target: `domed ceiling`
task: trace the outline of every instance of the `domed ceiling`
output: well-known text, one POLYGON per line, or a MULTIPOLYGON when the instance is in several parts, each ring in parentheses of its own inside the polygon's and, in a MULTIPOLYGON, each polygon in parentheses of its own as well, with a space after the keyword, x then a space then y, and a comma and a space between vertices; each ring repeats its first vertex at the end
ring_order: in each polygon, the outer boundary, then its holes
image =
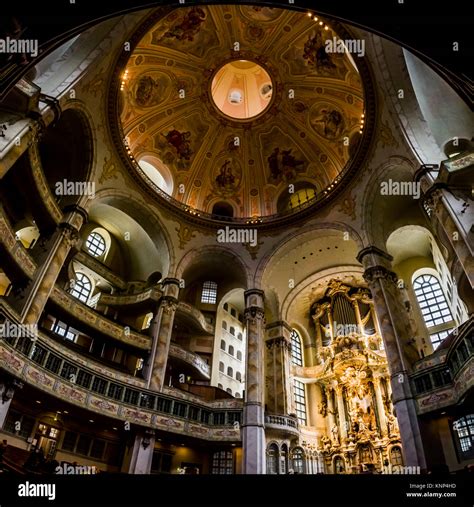
POLYGON ((156 23, 137 44, 122 75, 119 107, 122 130, 128 148, 140 167, 141 174, 181 203, 202 212, 224 214, 226 206, 235 217, 256 217, 272 215, 298 205, 309 197, 319 196, 339 184, 359 141, 364 123, 364 97, 362 81, 353 58, 346 53, 326 53, 325 41, 345 37, 338 26, 339 35, 335 34, 333 22, 303 13, 275 8, 225 5, 178 8, 156 23), (289 190, 297 193, 288 201, 289 190))

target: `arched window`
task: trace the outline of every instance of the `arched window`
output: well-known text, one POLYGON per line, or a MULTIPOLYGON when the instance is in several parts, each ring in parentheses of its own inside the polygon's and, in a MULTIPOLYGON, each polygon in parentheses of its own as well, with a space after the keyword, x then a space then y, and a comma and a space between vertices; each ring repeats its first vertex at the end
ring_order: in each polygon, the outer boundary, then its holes
POLYGON ((221 340, 220 348, 225 351, 226 349, 226 344, 225 340, 221 340))
POLYGON ((235 309, 233 308, 231 308, 231 314, 235 319, 237 315, 237 314, 235 309))
POLYGON ((220 383, 219 382, 218 387, 219 389, 223 389, 223 385, 220 383))
POLYGON ((226 391, 228 393, 232 395, 232 391, 231 388, 227 388, 226 391))
POLYGON ((85 303, 88 301, 92 290, 92 285, 91 281, 84 273, 78 272, 74 281, 74 283, 70 291, 70 293, 72 296, 85 303))
POLYGON ((219 371, 223 373, 224 371, 224 364, 221 360, 221 362, 219 362, 219 371))
POLYGON ((292 466, 295 474, 304 474, 304 454, 302 449, 300 448, 295 448, 292 453, 292 466))
POLYGON ((237 337, 241 342, 243 338, 242 333, 239 332, 237 337))
POLYGON ((240 362, 242 359, 242 353, 241 351, 237 351, 237 358, 240 362))
POLYGON ((227 369, 227 375, 231 377, 233 377, 233 371, 232 367, 229 366, 227 369))
POLYGON ((286 443, 281 446, 280 459, 280 473, 282 474, 286 474, 287 472, 287 463, 288 455, 287 457, 288 452, 286 443))
POLYGON ((215 304, 217 300, 217 283, 210 281, 204 281, 203 285, 201 297, 201 303, 211 304, 215 304))
POLYGON ((241 376, 241 372, 236 372, 236 379, 237 381, 241 381, 242 377, 241 376))
POLYGON ((235 336, 235 328, 231 326, 230 329, 230 333, 235 336))
POLYGON ((228 311, 228 303, 225 303, 223 307, 225 311, 228 311))
POLYGON ((103 236, 97 232, 92 232, 88 237, 86 241, 86 247, 88 251, 92 256, 97 257, 101 257, 105 253, 106 249, 106 242, 103 236))
POLYGON ((236 398, 240 398, 241 397, 240 393, 236 392, 235 395, 236 398))
POLYGON ((234 347, 231 345, 230 344, 228 351, 228 353, 232 356, 234 356, 234 347))
MULTIPOLYGON (((305 384, 295 379, 294 382, 294 392, 296 409, 296 413, 298 420, 301 425, 307 425, 306 402, 305 384)), ((292 363, 297 366, 303 366, 303 360, 301 342, 300 335, 293 329, 290 336, 291 344, 291 353, 292 363)))
POLYGON ((222 321, 222 328, 225 330, 227 330, 227 323, 226 321, 222 321))
POLYGON ((268 446, 267 451, 267 474, 278 474, 278 466, 279 450, 277 445, 273 443, 268 446))
POLYGON ((430 334, 430 338, 434 348, 437 348, 441 341, 448 335, 450 331, 455 325, 455 323, 447 302, 445 295, 437 278, 431 274, 422 274, 413 279, 413 287, 424 321, 430 334))
POLYGON ((401 466, 403 465, 403 461, 401 449, 399 446, 393 446, 390 452, 390 461, 393 467, 394 466, 401 466))

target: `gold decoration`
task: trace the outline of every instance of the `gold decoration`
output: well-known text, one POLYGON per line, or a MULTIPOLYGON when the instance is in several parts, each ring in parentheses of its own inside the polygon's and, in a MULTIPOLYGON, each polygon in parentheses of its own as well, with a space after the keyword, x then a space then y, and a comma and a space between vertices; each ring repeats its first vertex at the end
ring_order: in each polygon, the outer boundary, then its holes
POLYGON ((178 234, 179 242, 180 242, 179 247, 180 249, 184 249, 187 243, 192 239, 196 237, 195 233, 192 229, 187 226, 180 224, 179 228, 175 229, 178 234))

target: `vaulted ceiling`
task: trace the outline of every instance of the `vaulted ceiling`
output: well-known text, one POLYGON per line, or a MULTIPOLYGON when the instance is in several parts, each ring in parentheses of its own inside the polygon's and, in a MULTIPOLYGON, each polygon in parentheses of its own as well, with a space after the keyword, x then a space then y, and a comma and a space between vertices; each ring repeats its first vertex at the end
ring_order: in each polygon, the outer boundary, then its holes
POLYGON ((173 180, 172 196, 177 200, 199 210, 211 212, 215 203, 224 201, 234 208, 234 216, 250 217, 276 214, 278 198, 294 183, 296 188, 313 187, 318 194, 332 184, 339 184, 360 137, 359 132, 364 113, 364 87, 352 57, 345 53, 325 52, 326 41, 338 37, 332 21, 315 19, 303 13, 267 7, 216 5, 176 9, 154 25, 135 47, 124 72, 120 101, 121 121, 124 136, 135 159, 152 162, 165 181, 173 180), (255 102, 262 106, 254 109, 255 102))

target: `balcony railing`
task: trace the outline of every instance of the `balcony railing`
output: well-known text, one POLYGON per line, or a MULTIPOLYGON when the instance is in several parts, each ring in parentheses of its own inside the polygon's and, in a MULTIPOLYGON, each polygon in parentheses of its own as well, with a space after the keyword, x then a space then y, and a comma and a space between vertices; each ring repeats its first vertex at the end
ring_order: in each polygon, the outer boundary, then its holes
POLYGON ((447 337, 448 346, 421 360, 415 366, 415 371, 410 377, 418 403, 419 412, 424 413, 444 407, 457 402, 474 384, 474 318, 472 318, 457 328, 451 337, 447 337))
POLYGON ((94 310, 80 302, 61 288, 54 287, 50 297, 53 302, 85 324, 110 337, 141 349, 149 350, 151 347, 151 338, 145 335, 135 332, 124 326, 118 324, 102 316, 94 310))
POLYGON ((144 389, 136 388, 110 378, 62 357, 42 342, 35 342, 28 337, 15 338, 0 340, 0 367, 28 383, 65 401, 108 416, 146 426, 182 434, 187 434, 197 438, 228 441, 240 441, 240 431, 234 422, 241 422, 242 414, 242 405, 237 406, 237 400, 232 400, 232 408, 218 408, 220 403, 189 401, 181 398, 177 400, 171 396, 144 389))
POLYGON ((192 320, 205 332, 212 335, 214 334, 214 327, 207 322, 202 312, 197 309, 191 305, 187 303, 183 302, 179 302, 177 310, 177 313, 181 313, 192 320))
POLYGON ((295 434, 299 434, 299 429, 298 422, 297 418, 292 416, 286 415, 279 415, 265 414, 265 425, 267 428, 281 431, 285 433, 295 434))
POLYGON ((177 344, 171 343, 169 353, 170 356, 178 359, 183 361, 197 369, 204 379, 209 380, 210 378, 210 367, 199 355, 192 352, 184 349, 177 344))

